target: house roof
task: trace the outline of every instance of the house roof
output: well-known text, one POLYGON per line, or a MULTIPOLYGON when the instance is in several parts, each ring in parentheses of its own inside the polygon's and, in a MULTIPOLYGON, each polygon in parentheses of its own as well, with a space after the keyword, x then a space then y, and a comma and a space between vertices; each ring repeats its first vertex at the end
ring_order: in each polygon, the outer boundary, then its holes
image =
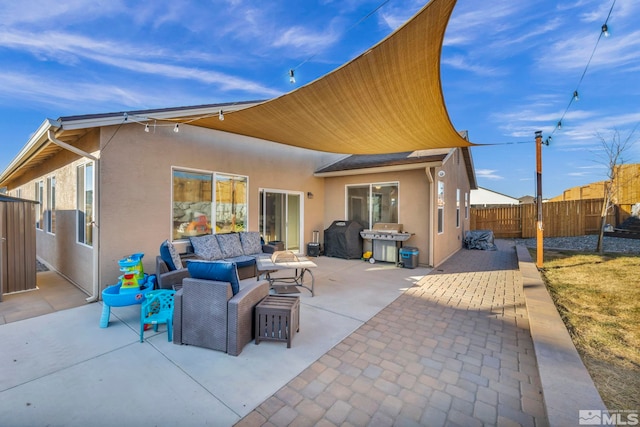
POLYGON ((482 187, 479 187, 470 193, 470 201, 471 205, 516 205, 520 203, 519 199, 482 187))
POLYGON ((460 136, 451 123, 444 103, 440 78, 440 56, 446 27, 456 0, 431 0, 411 19, 387 38, 345 65, 309 84, 282 96, 239 111, 224 114, 224 121, 220 121, 217 115, 205 117, 185 116, 177 120, 195 125, 310 149, 334 153, 361 154, 398 153, 433 148, 444 148, 470 146, 469 142, 460 136))
MULTIPOLYGON (((340 176, 386 172, 421 169, 428 167, 437 167, 442 165, 451 153, 453 149, 449 148, 439 149, 420 150, 408 152, 383 154, 365 155, 353 155, 347 156, 327 166, 323 167, 316 171, 314 175, 320 177, 340 176)), ((468 147, 462 147, 461 150, 465 161, 467 174, 469 178, 470 186, 474 190, 477 186, 471 154, 468 147)))
POLYGON ((34 133, 20 152, 0 175, 0 186, 5 185, 6 181, 17 178, 32 169, 37 167, 59 152, 64 149, 50 140, 48 132, 53 132, 58 140, 71 145, 93 128, 104 126, 117 125, 128 123, 137 123, 153 122, 154 120, 163 121, 173 118, 181 114, 194 114, 198 115, 215 114, 222 108, 226 108, 234 110, 245 108, 263 101, 247 101, 233 103, 209 104, 194 106, 115 112, 109 113, 68 116, 61 117, 56 120, 46 119, 34 133))

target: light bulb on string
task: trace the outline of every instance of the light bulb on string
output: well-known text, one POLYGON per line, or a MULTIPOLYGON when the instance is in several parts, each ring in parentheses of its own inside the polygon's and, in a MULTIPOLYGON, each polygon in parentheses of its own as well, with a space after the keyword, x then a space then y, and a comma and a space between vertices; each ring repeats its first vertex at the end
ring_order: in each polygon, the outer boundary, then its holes
POLYGON ((218 117, 220 121, 224 121, 225 119, 224 115, 223 110, 220 110, 219 113, 218 117))
POLYGON ((173 130, 176 133, 180 132, 179 131, 179 124, 176 124, 173 130))
POLYGON ((560 129, 558 130, 562 129, 562 121, 558 121, 557 125, 557 129, 560 129))
POLYGON ((143 130, 147 133, 149 133, 150 129, 149 131, 149 125, 147 124, 145 124, 145 129, 143 130))
POLYGON ((577 101, 579 100, 579 95, 577 90, 575 90, 573 94, 573 98, 576 102, 577 101))
POLYGON ((293 68, 292 70, 291 68, 289 71, 289 80, 291 84, 297 83, 296 82, 294 72, 293 68))
POLYGON ((608 30, 608 26, 607 24, 603 24, 602 27, 602 33, 605 37, 609 37, 610 35, 609 31, 608 30))

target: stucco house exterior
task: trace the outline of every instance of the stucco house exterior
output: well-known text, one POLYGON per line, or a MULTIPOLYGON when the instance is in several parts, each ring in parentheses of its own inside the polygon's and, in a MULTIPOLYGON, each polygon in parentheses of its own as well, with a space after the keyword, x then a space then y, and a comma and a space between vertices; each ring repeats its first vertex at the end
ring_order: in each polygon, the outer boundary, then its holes
MULTIPOLYGON (((244 230, 260 231, 265 240, 282 240, 290 251, 304 253, 315 229, 321 232, 335 220, 359 218, 369 225, 376 222, 402 222, 405 230, 416 234, 405 244, 419 248, 419 264, 437 266, 462 247, 464 232, 469 229, 470 190, 477 188, 469 147, 436 149, 393 154, 350 156, 306 149, 222 131, 170 121, 175 117, 212 115, 222 108, 216 105, 66 117, 45 121, 0 176, 0 188, 5 187, 9 195, 39 201, 36 211, 37 258, 50 268, 59 272, 95 299, 99 298, 101 290, 117 281, 120 274, 117 261, 126 255, 142 252, 145 271, 153 274, 160 244, 167 238, 184 252, 196 218, 206 218, 204 232, 220 233, 244 230)), ((233 103, 233 108, 242 109, 254 104, 233 103)))

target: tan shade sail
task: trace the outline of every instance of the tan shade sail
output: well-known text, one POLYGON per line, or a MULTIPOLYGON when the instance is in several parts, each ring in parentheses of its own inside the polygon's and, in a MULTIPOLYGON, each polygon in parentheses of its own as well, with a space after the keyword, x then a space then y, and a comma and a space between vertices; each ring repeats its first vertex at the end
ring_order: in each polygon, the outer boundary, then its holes
POLYGON ((245 109, 224 114, 225 121, 220 121, 217 116, 197 119, 183 117, 182 121, 195 125, 310 149, 328 152, 354 154, 371 154, 400 152, 434 148, 470 146, 452 126, 445 106, 440 83, 440 57, 446 27, 456 0, 432 0, 408 22, 380 43, 345 65, 317 80, 285 95, 245 109))

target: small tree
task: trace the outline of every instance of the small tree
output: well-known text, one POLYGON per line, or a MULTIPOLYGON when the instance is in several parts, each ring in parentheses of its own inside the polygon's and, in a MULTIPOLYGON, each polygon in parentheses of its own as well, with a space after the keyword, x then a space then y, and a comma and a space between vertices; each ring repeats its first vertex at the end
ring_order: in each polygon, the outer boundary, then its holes
POLYGON ((601 214, 601 221, 596 251, 602 254, 603 250, 603 240, 606 223, 607 214, 617 202, 617 195, 619 187, 622 183, 619 182, 618 176, 621 166, 625 163, 623 155, 628 150, 635 144, 636 140, 633 139, 635 131, 635 127, 624 140, 621 138, 620 133, 616 130, 613 134, 609 142, 600 134, 597 135, 601 142, 601 147, 607 159, 602 161, 607 168, 607 179, 604 183, 604 199, 601 214))

